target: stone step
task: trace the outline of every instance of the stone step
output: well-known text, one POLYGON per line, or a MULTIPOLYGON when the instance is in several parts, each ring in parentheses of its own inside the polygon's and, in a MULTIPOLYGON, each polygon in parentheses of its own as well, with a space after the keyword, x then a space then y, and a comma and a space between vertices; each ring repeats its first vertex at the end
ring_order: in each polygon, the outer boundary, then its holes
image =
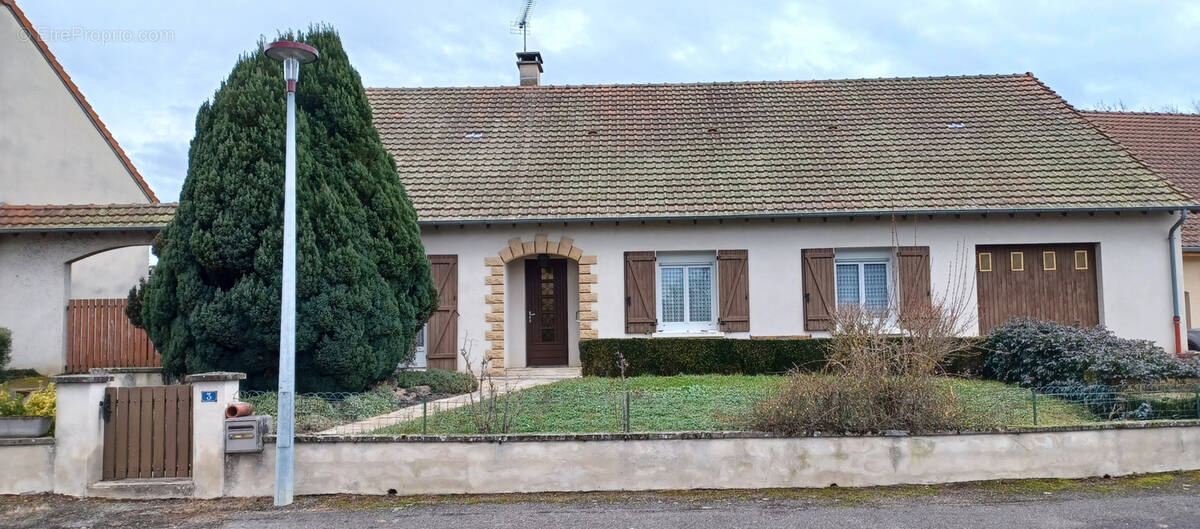
POLYGON ((549 367, 545 368, 507 368, 504 376, 508 378, 526 379, 547 378, 560 379, 581 377, 581 368, 575 367, 549 367))
POLYGON ((189 498, 193 496, 194 486, 191 478, 129 478, 127 479, 98 482, 89 486, 88 491, 89 496, 113 499, 158 499, 189 498))

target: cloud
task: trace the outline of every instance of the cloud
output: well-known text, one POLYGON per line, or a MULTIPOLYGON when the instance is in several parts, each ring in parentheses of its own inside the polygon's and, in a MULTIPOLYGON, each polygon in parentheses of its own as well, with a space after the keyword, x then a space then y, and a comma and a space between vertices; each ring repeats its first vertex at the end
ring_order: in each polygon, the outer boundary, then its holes
POLYGON ((699 50, 694 44, 686 43, 669 52, 668 55, 672 60, 678 63, 690 63, 695 61, 699 55, 699 50))
POLYGON ((778 12, 770 15, 763 28, 761 39, 746 39, 744 29, 740 35, 727 32, 718 39, 720 52, 727 57, 738 55, 749 57, 760 70, 786 78, 859 77, 875 77, 889 75, 893 72, 894 66, 884 48, 876 43, 869 33, 841 25, 822 9, 796 3, 789 3, 778 12))
POLYGON ((560 53, 570 49, 586 46, 592 43, 590 31, 590 24, 591 20, 588 14, 576 9, 565 9, 546 12, 531 22, 530 29, 531 41, 536 42, 541 49, 555 53, 560 53))

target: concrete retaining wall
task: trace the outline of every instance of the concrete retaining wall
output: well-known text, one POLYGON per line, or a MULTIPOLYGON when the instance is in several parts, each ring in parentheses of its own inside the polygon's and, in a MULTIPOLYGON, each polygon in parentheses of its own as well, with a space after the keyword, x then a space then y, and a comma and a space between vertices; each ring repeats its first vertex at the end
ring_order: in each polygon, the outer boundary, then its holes
MULTIPOLYGON (((796 487, 857 486, 939 483, 1016 478, 1067 478, 1200 469, 1200 425, 1193 422, 1164 425, 1123 425, 1063 430, 900 437, 834 437, 780 438, 751 434, 673 434, 517 436, 502 441, 477 436, 443 440, 402 437, 299 437, 295 450, 296 494, 385 494, 392 488, 401 495, 557 491, 640 490, 796 487)), ((271 496, 275 446, 270 443, 263 454, 226 456, 225 496, 271 496)))
POLYGON ((38 438, 34 439, 0 439, 0 494, 19 494, 49 492, 53 490, 54 482, 54 454, 55 446, 53 438, 38 438))

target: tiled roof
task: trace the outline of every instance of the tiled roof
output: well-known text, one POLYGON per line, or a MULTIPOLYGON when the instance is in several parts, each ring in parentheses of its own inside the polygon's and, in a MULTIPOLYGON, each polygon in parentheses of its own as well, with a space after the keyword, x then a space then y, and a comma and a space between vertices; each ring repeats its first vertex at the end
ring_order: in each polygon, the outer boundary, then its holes
POLYGON ((162 229, 173 217, 177 203, 155 203, 148 204, 26 205, 0 204, 0 232, 43 231, 151 230, 162 229))
MULTIPOLYGON (((1177 186, 1194 197, 1200 197, 1200 115, 1159 113, 1082 111, 1080 112, 1153 169, 1170 180, 1177 186)), ((1185 222, 1182 232, 1183 246, 1188 247, 1200 247, 1200 218, 1192 216, 1185 222)))
POLYGON ((62 81, 126 168, 138 186, 150 201, 157 203, 158 199, 150 187, 98 115, 49 48, 32 23, 17 5, 15 0, 0 0, 0 5, 8 6, 25 33, 31 41, 35 44, 62 81))
POLYGON ((620 218, 812 214, 903 211, 1166 208, 1194 203, 1081 118, 1065 101, 1030 74, 1016 75, 783 82, 463 88, 368 88, 376 124, 423 221, 620 218))

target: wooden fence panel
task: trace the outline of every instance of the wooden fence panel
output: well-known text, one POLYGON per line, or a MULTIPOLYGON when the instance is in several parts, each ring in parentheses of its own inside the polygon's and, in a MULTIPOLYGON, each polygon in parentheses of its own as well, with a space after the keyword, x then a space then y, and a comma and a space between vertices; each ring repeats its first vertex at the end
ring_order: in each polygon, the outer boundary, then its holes
POLYGON ((161 367, 161 358, 143 329, 135 328, 125 314, 126 299, 71 299, 68 304, 67 373, 83 373, 92 368, 131 367, 161 367))

